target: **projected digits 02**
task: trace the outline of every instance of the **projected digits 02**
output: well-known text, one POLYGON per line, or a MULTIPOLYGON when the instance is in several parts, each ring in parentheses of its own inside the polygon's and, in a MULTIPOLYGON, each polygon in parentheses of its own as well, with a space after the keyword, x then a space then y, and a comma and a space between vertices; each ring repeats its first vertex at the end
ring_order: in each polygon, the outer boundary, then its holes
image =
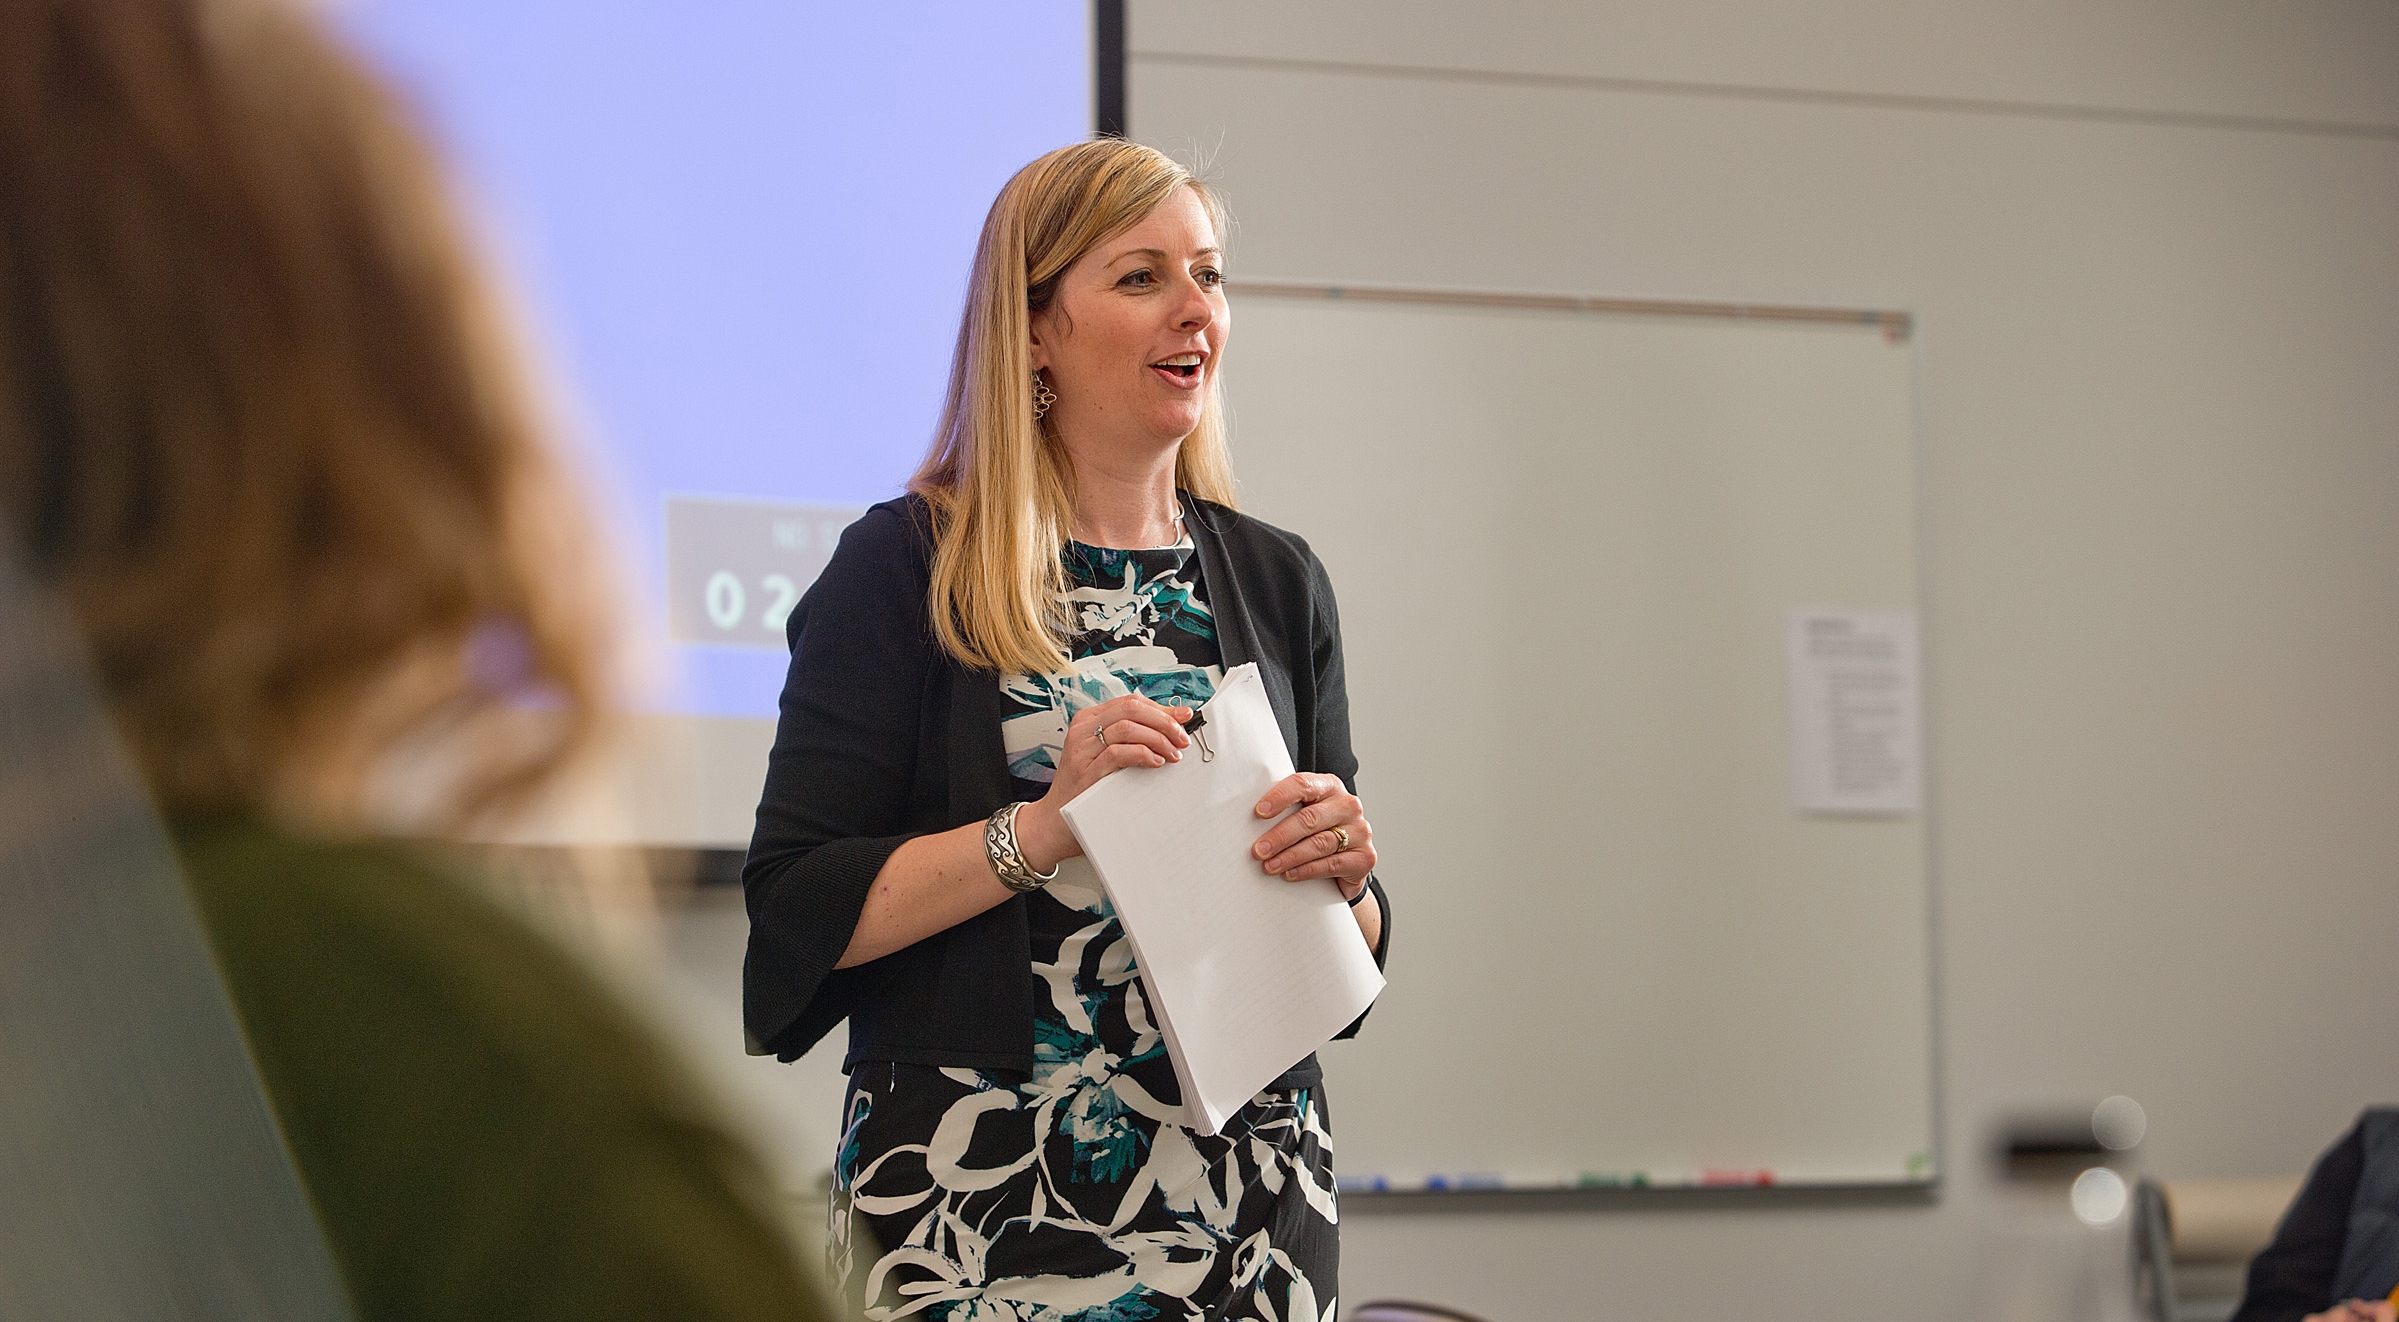
POLYGON ((790 612, 830 558, 843 528, 864 512, 858 507, 767 503, 672 495, 665 498, 667 620, 670 637, 679 642, 781 649, 785 645, 784 628, 790 612))

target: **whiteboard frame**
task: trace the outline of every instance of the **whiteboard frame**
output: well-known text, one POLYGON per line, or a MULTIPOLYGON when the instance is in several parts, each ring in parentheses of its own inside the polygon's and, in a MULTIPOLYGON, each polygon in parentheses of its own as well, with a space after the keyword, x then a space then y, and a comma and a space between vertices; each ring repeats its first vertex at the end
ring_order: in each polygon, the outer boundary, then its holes
POLYGON ((1791 1181, 1755 1184, 1666 1181, 1633 1185, 1511 1182, 1399 1187, 1343 1180, 1338 1187, 1344 1199, 1383 1211, 1472 1209, 1494 1212, 1620 1208, 1753 1208, 1763 1206, 1936 1205, 1945 1190, 1950 1151, 1945 1115, 1944 993, 1940 869, 1940 794, 1935 721, 1939 663, 1930 644, 1934 617, 1932 594, 1934 560, 1930 508, 1926 366, 1920 316, 1910 310, 1639 296, 1352 284, 1244 277, 1225 281, 1229 294, 1297 301, 1347 301, 1478 309, 1559 312, 1638 319, 1694 319, 1796 323, 1879 331, 1890 343, 1906 342, 1909 352, 1909 412, 1915 600, 1919 639, 1919 741, 1925 937, 1930 1170, 1923 1178, 1791 1181))

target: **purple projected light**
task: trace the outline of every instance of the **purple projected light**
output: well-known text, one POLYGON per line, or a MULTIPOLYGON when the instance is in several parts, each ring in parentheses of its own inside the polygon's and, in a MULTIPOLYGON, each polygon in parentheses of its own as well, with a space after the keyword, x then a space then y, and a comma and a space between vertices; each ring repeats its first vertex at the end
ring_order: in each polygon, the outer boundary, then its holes
POLYGON ((1037 154, 1088 135, 1092 111, 1089 12, 1085 3, 838 5, 738 0, 702 5, 483 0, 356 0, 337 9, 344 27, 423 109, 496 219, 520 279, 634 520, 623 540, 671 641, 680 676, 666 708, 691 714, 772 717, 785 666, 780 619, 821 565, 839 528, 867 504, 895 495, 925 448, 938 411, 969 263, 984 212, 1006 177, 1037 154))

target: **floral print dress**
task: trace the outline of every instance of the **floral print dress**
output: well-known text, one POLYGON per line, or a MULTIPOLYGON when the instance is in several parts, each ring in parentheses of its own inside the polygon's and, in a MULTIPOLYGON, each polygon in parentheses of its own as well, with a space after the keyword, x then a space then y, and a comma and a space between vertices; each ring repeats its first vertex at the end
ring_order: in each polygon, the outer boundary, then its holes
MULTIPOLYGON (((1263 1322, 1334 1322, 1338 1243, 1330 1126, 1321 1087, 1263 1091, 1213 1138, 1180 1125, 1179 1088, 1122 926, 1088 869, 1069 868, 1060 881, 1030 897, 1031 974, 1039 988, 1033 1074, 863 1061, 852 1072, 836 1166, 828 1256, 852 1308, 870 1320, 924 1318, 939 1322, 1148 1322, 1152 1319, 1257 1319, 1263 1322)), ((1128 552, 1069 543, 1072 668, 1050 676, 1007 676, 1004 743, 1019 799, 1036 799, 1049 787, 1067 721, 1076 711, 1136 691, 1167 705, 1201 705, 1221 678, 1221 656, 1192 545, 1128 552)))

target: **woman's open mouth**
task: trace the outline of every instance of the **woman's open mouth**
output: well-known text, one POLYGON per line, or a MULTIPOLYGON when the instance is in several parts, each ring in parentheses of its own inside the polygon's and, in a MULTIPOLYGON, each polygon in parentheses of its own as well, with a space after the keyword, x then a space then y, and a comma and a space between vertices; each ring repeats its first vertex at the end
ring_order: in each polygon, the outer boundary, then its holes
POLYGON ((1200 381, 1204 357, 1196 352, 1174 356, 1150 365, 1151 369, 1172 385, 1182 388, 1196 388, 1200 381))

